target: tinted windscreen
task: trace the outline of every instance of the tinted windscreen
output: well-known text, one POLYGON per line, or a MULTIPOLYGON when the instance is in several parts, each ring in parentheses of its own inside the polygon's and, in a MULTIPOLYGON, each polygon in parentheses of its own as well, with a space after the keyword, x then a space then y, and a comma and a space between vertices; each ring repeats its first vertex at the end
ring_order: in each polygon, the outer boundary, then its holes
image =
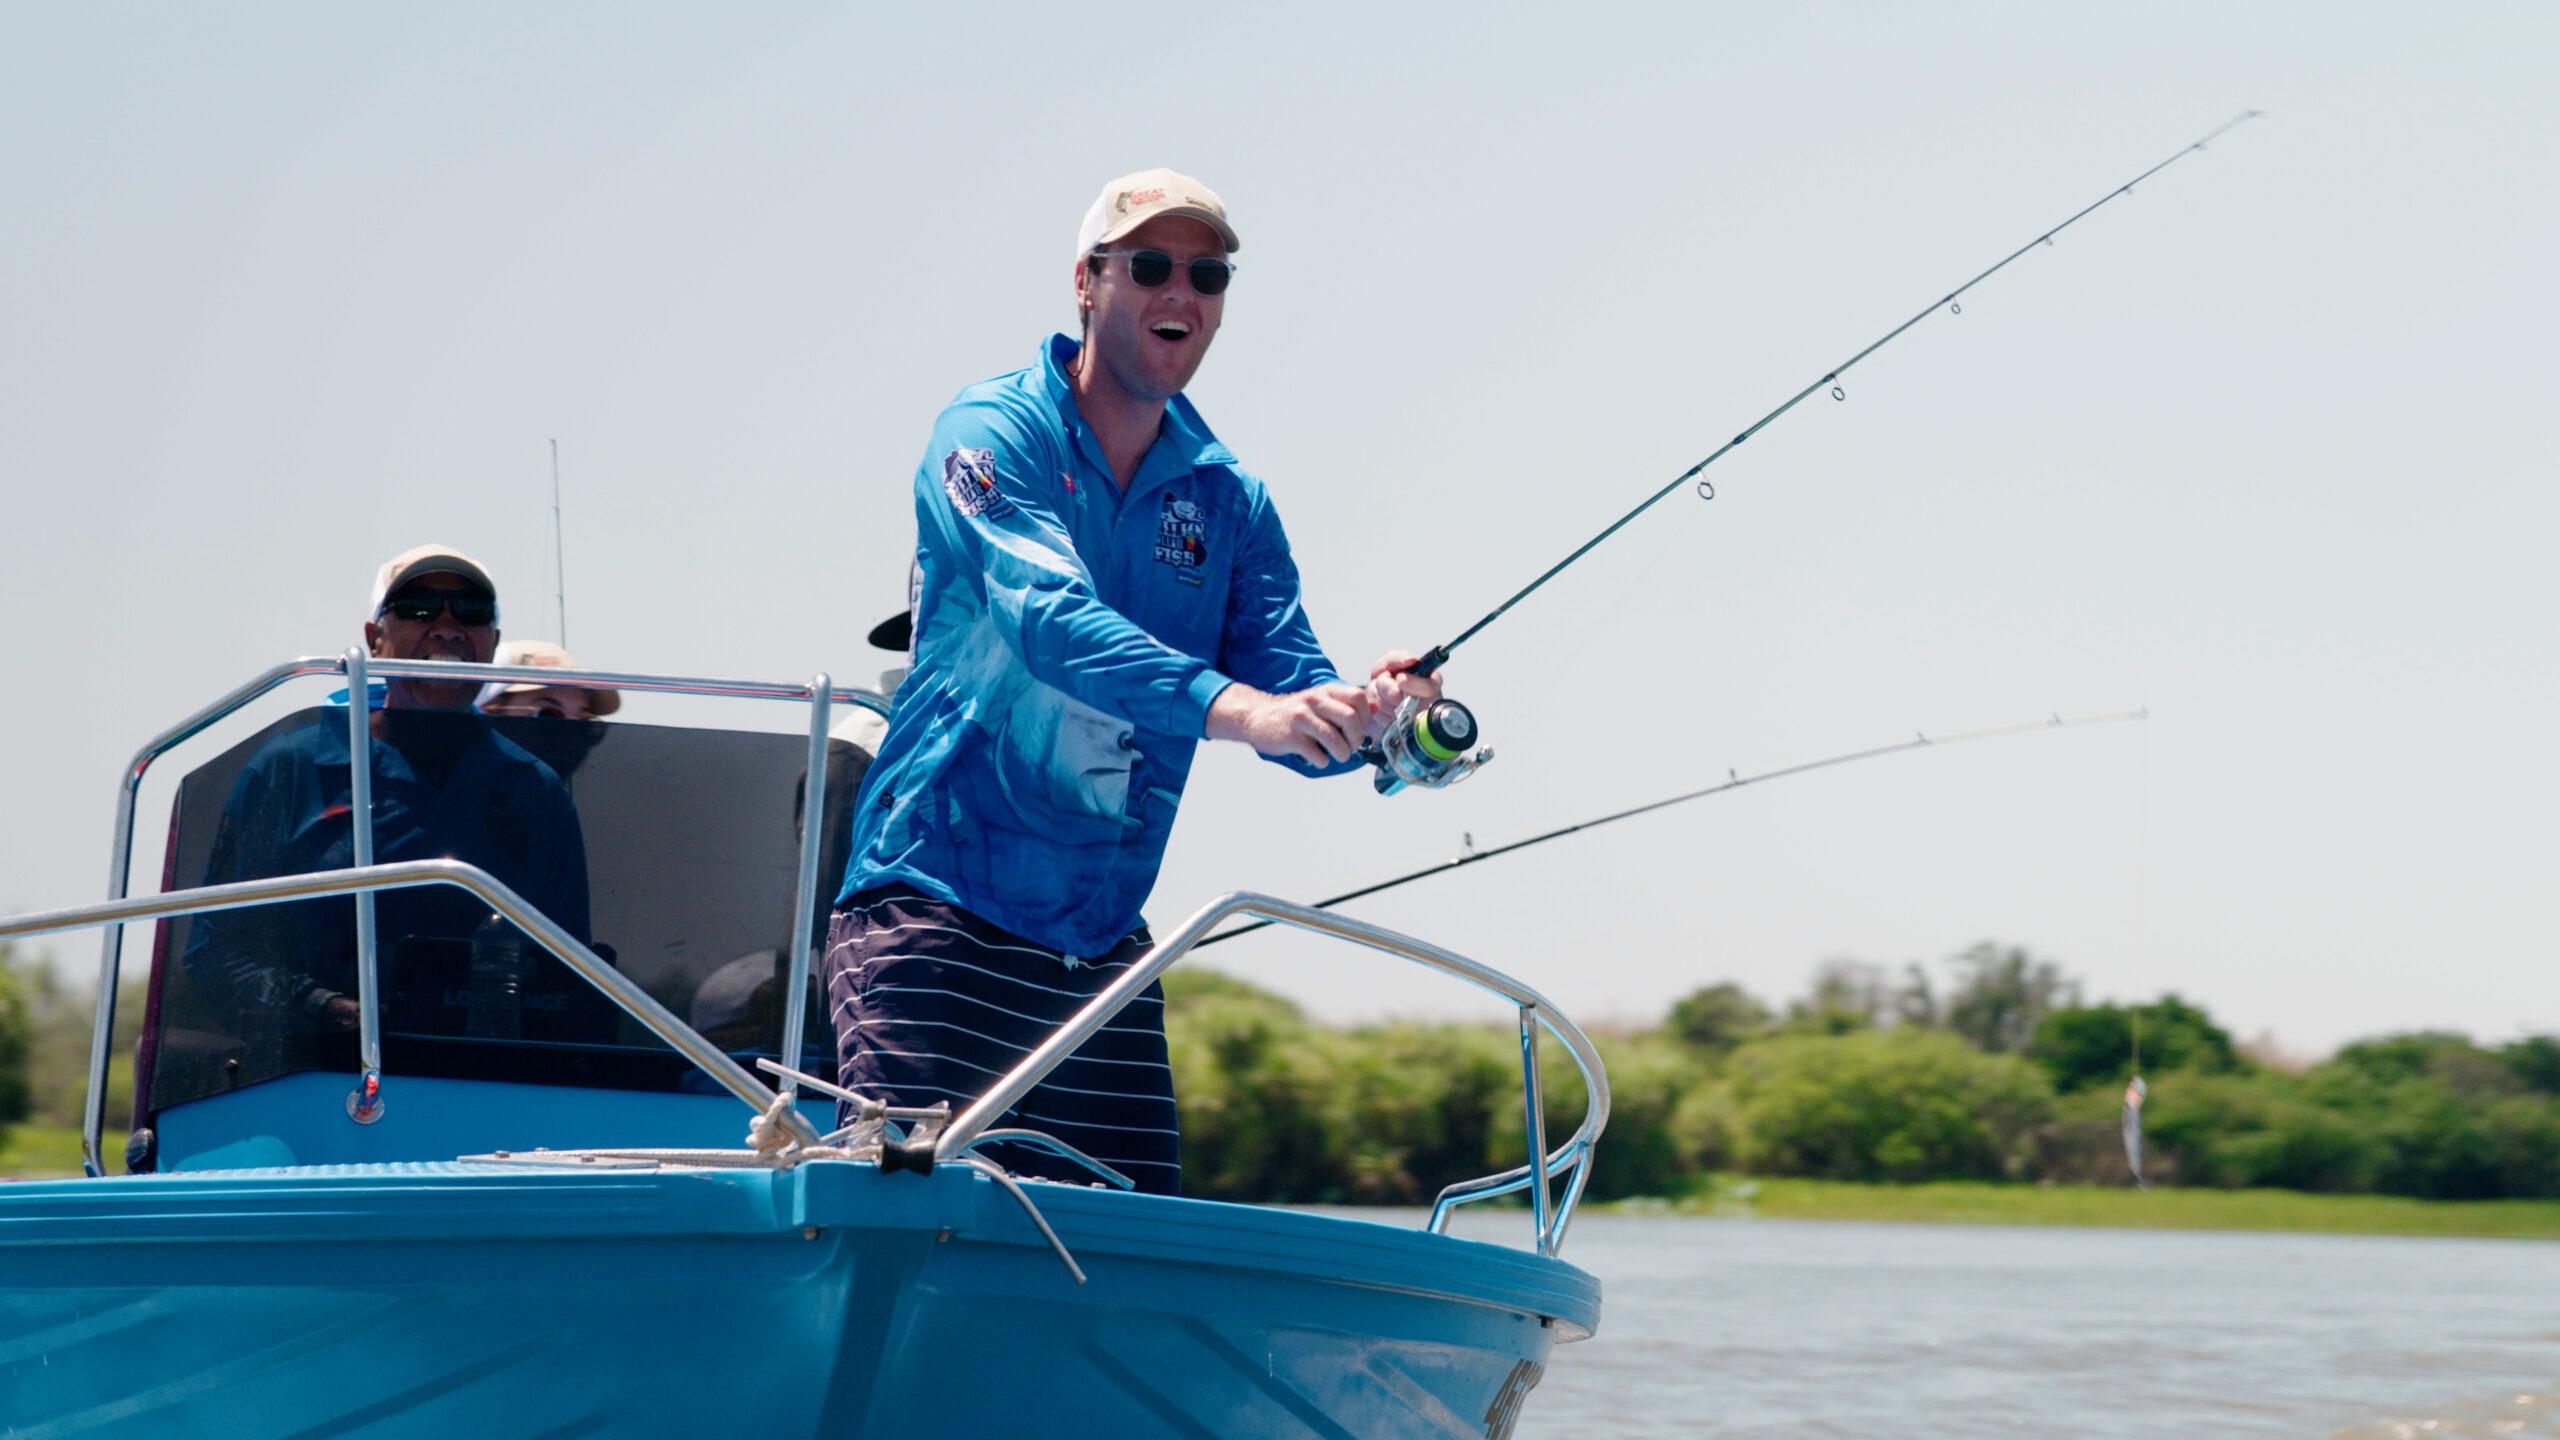
MULTIPOLYGON (((370 765, 376 863, 449 856, 488 870, 722 1047, 741 1056, 778 1055, 796 884, 806 749, 805 738, 546 718, 387 711, 376 712, 370 765)), ((393 1073, 651 1089, 696 1089, 693 1068, 466 891, 438 885, 376 895, 385 1069, 393 1073)), ((153 1111, 296 1070, 356 1068, 356 901, 340 896, 168 921, 158 949, 149 1102, 153 1111)), ((352 789, 344 710, 318 707, 285 718, 192 772, 179 784, 168 873, 180 887, 343 868, 353 863, 352 789)), ((817 941, 845 856, 849 807, 867 758, 856 746, 831 742, 817 905, 799 920, 817 941)), ((800 1068, 831 1074, 833 1046, 814 984, 800 1068)))

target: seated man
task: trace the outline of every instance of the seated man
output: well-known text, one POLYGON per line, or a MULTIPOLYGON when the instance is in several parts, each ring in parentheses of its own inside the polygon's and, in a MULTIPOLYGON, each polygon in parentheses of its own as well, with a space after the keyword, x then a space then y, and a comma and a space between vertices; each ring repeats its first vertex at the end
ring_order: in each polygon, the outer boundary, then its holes
MULTIPOLYGON (((577 815, 559 775, 471 712, 477 683, 391 678, 371 719, 370 765, 375 862, 450 857, 483 868, 582 941, 591 925, 585 847, 577 815)), ((609 1039, 612 1017, 591 990, 470 893, 445 885, 377 893, 377 935, 385 1030, 509 1038, 609 1039)), ((344 1032, 356 1029, 354 900, 350 896, 197 916, 183 954, 184 969, 210 1002, 249 1025, 251 1015, 273 1016, 290 1031, 344 1032)), ((248 761, 226 801, 204 880, 208 884, 344 868, 353 864, 352 773, 344 714, 321 712, 285 727, 248 761)), ((430 545, 408 551, 381 567, 364 633, 375 658, 488 662, 498 636, 495 586, 482 566, 451 548, 430 545)))

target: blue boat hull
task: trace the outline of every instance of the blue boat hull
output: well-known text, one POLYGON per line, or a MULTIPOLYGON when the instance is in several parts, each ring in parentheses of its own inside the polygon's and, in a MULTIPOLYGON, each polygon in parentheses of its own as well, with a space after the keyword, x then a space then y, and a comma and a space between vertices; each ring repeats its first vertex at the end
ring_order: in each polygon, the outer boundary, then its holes
POLYGON ((1011 1197, 971 1171, 886 1175, 868 1165, 821 1161, 790 1170, 578 1170, 470 1163, 396 1163, 109 1178, 0 1187, 0 1426, 11 1436, 555 1436, 957 1434, 1500 1436, 1556 1343, 1597 1327, 1598 1282, 1566 1263, 1496 1246, 1341 1218, 1064 1186, 1028 1187, 1090 1279, 1079 1288, 1011 1197))

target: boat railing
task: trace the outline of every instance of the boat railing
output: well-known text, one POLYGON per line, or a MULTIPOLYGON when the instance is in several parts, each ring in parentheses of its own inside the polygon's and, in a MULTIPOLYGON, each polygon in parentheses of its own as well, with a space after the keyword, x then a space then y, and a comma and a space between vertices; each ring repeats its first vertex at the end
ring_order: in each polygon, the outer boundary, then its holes
MULTIPOLYGON (((145 774, 161 756, 283 685, 308 676, 340 676, 346 680, 348 736, 351 756, 370 753, 368 683, 375 678, 449 681, 474 684, 519 683, 806 703, 810 710, 803 814, 821 815, 831 705, 844 702, 887 716, 890 702, 876 691, 836 687, 824 671, 801 683, 461 662, 381 659, 354 647, 337 657, 303 657, 271 667, 152 738, 137 751, 120 776, 113 831, 108 906, 128 899, 138 795, 145 774)), ((121 959, 123 922, 82 921, 56 930, 104 924, 83 1130, 83 1167, 91 1177, 104 1174, 100 1153, 121 959)), ((811 939, 805 919, 817 905, 820 824, 802 825, 781 1053, 797 1056, 805 1036, 811 939)), ((359 1095, 377 1093, 382 1075, 373 894, 383 886, 351 884, 342 892, 356 895, 360 1063, 365 1083, 359 1095)), ((353 827, 354 871, 331 872, 343 876, 372 868, 371 766, 351 765, 351 808, 363 821, 353 827)), ((161 918, 189 912, 183 908, 124 918, 161 918)), ((797 1087, 786 1079, 780 1093, 791 1095, 797 1087)), ((463 869, 494 885, 485 874, 465 865, 463 869)))
POLYGON ((1537 1252, 1555 1257, 1587 1184, 1598 1139, 1606 1124, 1610 1104, 1604 1064, 1589 1037, 1542 994, 1506 974, 1432 944, 1348 917, 1250 892, 1229 892, 1201 907, 1129 967, 940 1132, 934 1153, 938 1160, 960 1156, 991 1126, 1168 969, 1229 918, 1247 915, 1325 935, 1406 959, 1500 995, 1516 1006, 1522 1066, 1528 1162, 1509 1171, 1452 1184, 1439 1194, 1425 1228, 1443 1233, 1456 1206, 1528 1189, 1537 1252), (1585 1117, 1570 1139, 1548 1150, 1537 1042, 1542 1029, 1560 1042, 1581 1073, 1587 1099, 1585 1117), (1567 1177, 1560 1200, 1551 1193, 1550 1183, 1559 1173, 1567 1177))
MULTIPOLYGON (((1527 1151, 1541 1163, 1451 1185, 1440 1193, 1425 1228, 1444 1233, 1455 1206, 1529 1189, 1537 1253, 1556 1256, 1585 1188, 1611 1103, 1603 1063, 1589 1037, 1542 994, 1506 974, 1424 941, 1344 916, 1248 892, 1229 892, 1199 908, 939 1132, 933 1151, 935 1162, 959 1161, 1001 1116, 1225 920, 1244 914, 1337 938, 1423 965, 1502 996, 1518 1009, 1527 1151), (1541 1029, 1560 1042, 1581 1073, 1587 1099, 1583 1121, 1564 1144, 1548 1149, 1537 1040, 1541 1029), (1567 1176, 1560 1199, 1549 1188, 1557 1175, 1567 1176)), ((823 1140, 786 1099, 791 1089, 772 1089, 542 911, 487 872, 459 860, 407 861, 212 885, 0 920, 0 942, 259 906, 434 885, 456 886, 479 898, 732 1095, 780 1127, 789 1140, 814 1148, 823 1140)), ((368 1068, 348 1103, 349 1115, 362 1123, 384 1104, 377 1070, 368 1068)), ((359 977, 359 1002, 369 1015, 380 1003, 369 972, 359 977)))
MULTIPOLYGON (((409 861, 226 883, 0 920, 0 942, 84 929, 351 894, 360 896, 427 885, 449 885, 472 893, 745 1104, 772 1117, 794 1141, 814 1146, 821 1137, 782 1097, 582 942, 488 872, 458 860, 409 861)), ((350 1097, 350 1113, 383 1105, 375 1073, 367 1072, 365 1086, 350 1097)), ((378 1002, 367 977, 361 999, 369 1010, 378 1002)))
MULTIPOLYGON (((137 795, 146 772, 162 755, 284 684, 308 676, 344 676, 350 754, 370 753, 368 686, 374 678, 537 684, 806 703, 811 710, 803 814, 821 815, 830 706, 847 702, 886 716, 889 701, 876 692, 836 687, 825 672, 801 683, 458 662, 376 659, 353 647, 340 657, 303 657, 270 668, 153 738, 137 751, 120 778, 107 902, 0 921, 0 941, 103 926, 100 972, 83 1132, 84 1167, 91 1176, 103 1175, 100 1153, 124 924, 347 893, 356 897, 360 1080, 350 1106, 360 1121, 381 1101, 380 997, 372 898, 378 891, 444 883, 471 891, 739 1099, 761 1111, 773 1110, 793 1138, 810 1144, 817 1138, 788 1103, 795 1081, 771 1089, 582 943, 485 871, 454 860, 425 860, 373 865, 370 765, 352 764, 353 868, 211 886, 137 898, 128 895, 137 795)), ((1604 1067, 1589 1038, 1548 999, 1510 976, 1429 943, 1325 911, 1249 892, 1229 892, 1196 911, 953 1121, 937 1140, 937 1158, 958 1158, 1000 1117, 1150 984, 1227 919, 1246 914, 1392 954, 1500 994, 1517 1008, 1529 1164, 1446 1187, 1436 1199, 1426 1229, 1443 1233, 1456 1206, 1527 1189, 1538 1253, 1556 1255, 1583 1193, 1610 1104, 1604 1067), (1549 1149, 1537 1045, 1541 1029, 1557 1038, 1580 1071, 1588 1100, 1583 1120, 1568 1141, 1549 1149), (1557 1176, 1566 1177, 1560 1199, 1550 1189, 1557 1176)), ((816 906, 820 825, 802 825, 782 1053, 797 1056, 805 1034, 811 943, 806 917, 816 906)))

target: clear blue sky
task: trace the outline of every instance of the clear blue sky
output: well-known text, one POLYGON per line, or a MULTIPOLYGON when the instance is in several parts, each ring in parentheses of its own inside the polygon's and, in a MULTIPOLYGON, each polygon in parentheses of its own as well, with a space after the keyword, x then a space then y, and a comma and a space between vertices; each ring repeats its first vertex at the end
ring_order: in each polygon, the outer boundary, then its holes
MULTIPOLYGON (((1793 389, 2023 240, 2246 106, 2271 112, 2028 258, 1718 466, 1719 499, 1670 501, 1466 649, 1449 672, 1502 756, 1466 788, 1385 801, 1220 753, 1200 765, 1152 917, 1237 886, 1305 898, 1720 777, 1932 731, 2150 704, 2154 722, 1895 759, 1701 803, 1383 896, 1359 911, 1517 972, 1587 1019, 1641 1019, 1708 979, 1793 994, 1821 957, 1933 960, 1986 936, 2027 945, 2119 998, 2176 989, 2300 1052, 2384 1028, 2559 1029, 2559 588, 2549 404, 2560 232, 2560 9, 2501 5, 1283 7, 71 6, 0 9, 0 579, 6 598, 0 906, 69 905, 100 894, 117 768, 147 734, 278 658, 350 644, 374 565, 422 538, 461 544, 497 568, 517 636, 549 631, 548 437, 565 456, 570 640, 593 665, 758 676, 869 675, 862 630, 902 600, 909 478, 933 412, 960 384, 1028 362, 1043 331, 1066 323, 1073 226, 1104 178, 1162 162, 1222 189, 1246 240, 1226 324, 1193 397, 1281 501, 1320 631, 1345 665, 1446 637, 1793 389)), ((1448 1009, 1446 992, 1269 937, 1226 948, 1218 962, 1339 1016, 1448 1009)), ((640 700, 626 719, 704 718, 640 700)))

